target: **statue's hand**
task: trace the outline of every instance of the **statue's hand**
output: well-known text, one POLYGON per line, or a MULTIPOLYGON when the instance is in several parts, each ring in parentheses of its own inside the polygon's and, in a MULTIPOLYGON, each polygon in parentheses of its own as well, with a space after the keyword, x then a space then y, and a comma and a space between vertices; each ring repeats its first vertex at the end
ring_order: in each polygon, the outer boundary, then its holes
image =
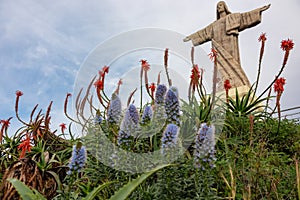
POLYGON ((182 40, 185 42, 190 41, 192 39, 188 37, 188 36, 182 40))
POLYGON ((262 7, 260 10, 262 12, 270 8, 271 4, 269 4, 267 5, 262 7))

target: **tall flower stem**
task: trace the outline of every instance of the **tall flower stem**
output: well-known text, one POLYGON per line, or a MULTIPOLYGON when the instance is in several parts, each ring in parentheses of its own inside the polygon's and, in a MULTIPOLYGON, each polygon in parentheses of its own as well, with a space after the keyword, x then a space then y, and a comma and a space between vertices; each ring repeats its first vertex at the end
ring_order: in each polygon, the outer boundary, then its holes
MULTIPOLYGON (((143 106, 142 102, 143 96, 142 90, 143 88, 142 79, 144 70, 145 72, 145 86, 148 87, 148 81, 147 72, 150 68, 150 66, 147 61, 148 60, 140 60, 141 64, 140 80, 140 88, 141 92, 140 95, 141 93, 140 100, 140 112, 142 112, 142 104, 143 106)), ((147 92, 148 92, 148 90, 150 89, 146 88, 147 92)))
POLYGON ((253 100, 254 97, 257 91, 257 89, 259 81, 261 70, 261 65, 264 52, 265 47, 266 35, 265 33, 262 33, 259 38, 258 40, 261 41, 261 45, 260 54, 259 61, 258 70, 257 77, 255 85, 255 87, 252 100, 253 100))
POLYGON ((211 59, 211 61, 212 59, 214 63, 213 78, 213 82, 212 95, 212 99, 211 110, 214 106, 215 98, 216 94, 217 78, 217 51, 214 49, 212 49, 212 51, 209 55, 211 59))
POLYGON ((213 79, 213 83, 212 98, 212 102, 216 101, 215 100, 216 93, 216 89, 217 75, 217 66, 218 65, 214 64, 213 79))
POLYGON ((142 107, 143 93, 142 79, 143 75, 143 68, 141 68, 140 77, 140 112, 142 112, 142 107))
POLYGON ((285 53, 283 61, 282 66, 279 72, 275 77, 275 78, 272 82, 261 94, 258 98, 259 99, 268 91, 279 77, 282 73, 285 67, 289 56, 290 50, 292 50, 294 45, 293 41, 289 39, 287 40, 282 40, 281 43, 281 49, 286 52, 285 53))
POLYGON ((266 102, 265 110, 266 112, 269 104, 269 100, 271 95, 272 88, 270 86, 269 90, 266 102))
POLYGON ((172 82, 169 76, 168 67, 168 48, 165 49, 164 59, 164 63, 166 74, 168 81, 169 87, 172 86, 172 82))
POLYGON ((276 75, 274 80, 269 85, 260 95, 257 99, 260 99, 272 86, 282 73, 286 65, 285 64, 284 62, 280 70, 277 75, 276 75))
POLYGON ((276 99, 277 103, 276 102, 277 106, 277 111, 278 109, 277 113, 278 111, 278 121, 277 134, 279 133, 280 125, 281 121, 281 117, 280 104, 280 98, 281 94, 279 95, 277 95, 277 101, 276 99))

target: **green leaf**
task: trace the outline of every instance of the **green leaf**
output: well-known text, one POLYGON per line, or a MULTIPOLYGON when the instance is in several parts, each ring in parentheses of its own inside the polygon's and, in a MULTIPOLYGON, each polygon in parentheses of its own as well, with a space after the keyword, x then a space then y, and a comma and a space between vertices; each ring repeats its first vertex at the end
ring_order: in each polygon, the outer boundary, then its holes
POLYGON ((143 174, 137 178, 129 182, 117 191, 110 199, 111 200, 125 200, 140 184, 150 176, 157 171, 163 168, 172 165, 170 164, 166 164, 157 167, 150 171, 143 174))
POLYGON ((98 187, 93 189, 94 190, 90 192, 83 200, 93 200, 97 195, 100 191, 108 186, 112 183, 114 182, 108 182, 106 183, 105 183, 99 186, 98 187))
POLYGON ((51 174, 54 178, 57 184, 59 190, 63 189, 62 188, 62 184, 60 180, 59 175, 53 171, 47 171, 47 173, 51 174))
POLYGON ((23 200, 46 200, 46 198, 41 194, 37 191, 36 190, 32 190, 26 185, 22 182, 17 179, 8 179, 10 182, 16 189, 19 194, 23 200))

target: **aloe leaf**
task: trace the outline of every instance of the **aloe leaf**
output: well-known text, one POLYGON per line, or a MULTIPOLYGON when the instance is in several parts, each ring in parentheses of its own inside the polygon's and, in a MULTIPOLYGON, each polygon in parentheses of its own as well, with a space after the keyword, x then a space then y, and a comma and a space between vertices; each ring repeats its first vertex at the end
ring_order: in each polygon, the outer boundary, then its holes
POLYGON ((140 184, 150 176, 157 171, 163 168, 172 165, 170 164, 165 164, 167 165, 162 165, 157 167, 150 171, 143 174, 137 178, 129 182, 117 191, 110 199, 111 200, 125 200, 140 184))
POLYGON ((108 186, 114 182, 107 182, 101 185, 96 188, 95 188, 82 200, 91 200, 95 199, 95 198, 100 191, 108 186))
POLYGON ((8 180, 16 189, 19 194, 23 200, 46 200, 46 198, 41 194, 37 191, 36 190, 32 190, 26 185, 22 182, 17 179, 8 179, 8 180))

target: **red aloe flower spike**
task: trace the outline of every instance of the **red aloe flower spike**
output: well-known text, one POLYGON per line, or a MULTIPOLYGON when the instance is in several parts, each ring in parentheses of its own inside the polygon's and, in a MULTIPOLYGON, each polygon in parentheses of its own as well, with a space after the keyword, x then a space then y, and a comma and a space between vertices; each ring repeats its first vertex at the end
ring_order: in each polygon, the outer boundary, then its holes
POLYGON ((19 151, 20 149, 22 150, 20 156, 20 158, 24 158, 24 157, 26 153, 27 152, 25 151, 30 152, 32 147, 31 142, 31 141, 29 133, 26 133, 26 138, 22 140, 22 142, 18 147, 19 151))
POLYGON ((107 66, 105 66, 102 68, 103 69, 99 71, 99 80, 101 80, 101 84, 99 81, 98 84, 96 80, 96 82, 98 85, 99 89, 103 91, 104 89, 105 73, 106 75, 109 71, 109 67, 107 66))
POLYGON ((193 65, 191 73, 190 79, 191 78, 189 87, 188 92, 188 97, 190 98, 192 93, 194 94, 195 91, 199 84, 199 79, 200 81, 201 77, 200 71, 197 64, 193 65))
POLYGON ((119 79, 117 86, 117 89, 115 91, 116 94, 119 94, 119 91, 120 87, 123 83, 122 79, 119 79))
POLYGON ((195 91, 196 86, 199 84, 200 76, 200 71, 198 65, 196 64, 197 65, 193 65, 193 67, 191 71, 191 77, 190 75, 192 86, 193 91, 195 91))
POLYGON ((122 79, 119 79, 118 84, 118 86, 122 85, 123 83, 122 79))
POLYGON ((100 69, 99 71, 99 75, 103 80, 104 78, 106 73, 107 74, 109 71, 109 67, 108 66, 104 66, 101 71, 100 69))
POLYGON ((2 140, 4 132, 7 131, 8 128, 10 124, 10 120, 13 118, 11 116, 9 119, 5 120, 0 120, 0 124, 2 124, 2 126, 0 132, 0 144, 2 144, 2 140))
POLYGON ((64 135, 64 132, 66 128, 66 124, 65 123, 61 123, 59 126, 61 127, 61 131, 64 135))
POLYGON ((142 83, 143 75, 144 70, 145 72, 145 86, 148 94, 150 95, 149 92, 148 85, 148 81, 147 72, 150 68, 150 66, 147 61, 147 60, 142 59, 141 61, 140 59, 141 64, 140 79, 140 106, 142 109, 142 104, 143 92, 143 88, 142 90, 143 86, 142 83))
POLYGON ((144 78, 146 90, 149 95, 151 96, 149 90, 148 77, 147 72, 148 74, 148 70, 151 68, 149 67, 146 71, 145 69, 145 74, 144 78))
POLYGON ((231 85, 229 80, 227 78, 224 82, 224 88, 228 93, 229 89, 231 89, 232 86, 231 85))
POLYGON ((283 85, 285 85, 286 81, 285 83, 286 79, 282 78, 279 78, 278 80, 277 78, 274 84, 274 90, 277 94, 281 94, 284 90, 283 85))
POLYGON ((262 33, 259 38, 258 40, 261 42, 261 47, 260 52, 259 63, 261 63, 264 51, 265 43, 266 39, 267 41, 266 34, 267 33, 262 33))
POLYGON ((9 121, 11 118, 10 118, 7 120, 0 120, 0 124, 2 124, 2 128, 7 129, 9 127, 10 123, 9 121))
MULTIPOLYGON (((284 90, 284 87, 283 86, 285 85, 286 81, 284 78, 279 78, 278 80, 277 78, 274 84, 274 89, 277 94, 276 99, 276 103, 279 121, 280 121, 281 117, 280 104, 280 99, 282 94, 284 90)), ((279 128, 278 126, 278 130, 279 132, 279 128)))
POLYGON ((103 104, 103 102, 102 97, 100 92, 103 90, 103 81, 99 79, 94 83, 94 85, 96 88, 96 93, 101 104, 103 104))
POLYGON ((140 78, 142 82, 142 78, 144 70, 145 68, 145 72, 149 66, 147 65, 149 65, 147 61, 147 60, 142 59, 141 61, 140 59, 141 65, 140 78))
POLYGON ((144 59, 140 60, 142 69, 144 70, 142 71, 148 71, 150 68, 150 66, 148 62, 146 61, 148 60, 142 60, 144 59))
POLYGON ((262 33, 258 39, 258 41, 266 42, 265 41, 267 40, 266 35, 266 33, 262 33))
POLYGON ((216 62, 217 53, 219 53, 213 48, 211 48, 211 51, 208 55, 211 61, 216 62))
POLYGON ((229 88, 230 90, 232 86, 231 85, 229 80, 227 78, 224 82, 224 87, 226 94, 226 100, 228 104, 229 98, 229 93, 228 95, 229 92, 229 88))
POLYGON ((16 92, 16 96, 19 97, 23 95, 23 92, 18 90, 16 92))
POLYGON ((103 90, 103 81, 99 79, 94 83, 94 86, 97 88, 95 89, 103 90))
POLYGON ((105 66, 102 68, 102 72, 105 74, 107 74, 109 71, 109 66, 105 66))
POLYGON ((23 124, 27 126, 29 126, 31 125, 25 122, 19 117, 18 110, 20 96, 24 95, 22 94, 24 93, 18 90, 16 91, 16 95, 15 110, 16 116, 19 121, 23 124))
POLYGON ((267 33, 263 33, 259 36, 258 41, 261 42, 260 54, 259 59, 259 63, 257 77, 256 79, 254 92, 253 99, 255 95, 257 90, 259 80, 260 76, 261 68, 261 64, 264 52, 265 44, 266 39, 267 41, 266 34, 267 33))
POLYGON ((169 86, 172 86, 172 80, 170 78, 168 70, 168 55, 169 49, 167 48, 165 49, 164 60, 164 65, 167 78, 169 86))
POLYGON ((289 51, 293 49, 294 45, 293 41, 289 39, 285 40, 282 40, 281 43, 281 47, 283 51, 289 51))
POLYGON ((153 101, 154 99, 154 93, 156 88, 155 83, 152 82, 150 86, 149 87, 149 88, 151 92, 151 97, 153 101))
POLYGON ((292 50, 294 46, 294 44, 292 40, 288 39, 286 40, 282 40, 281 43, 281 48, 284 52, 285 51, 284 59, 283 62, 283 66, 285 66, 287 62, 289 55, 290 50, 292 50))

